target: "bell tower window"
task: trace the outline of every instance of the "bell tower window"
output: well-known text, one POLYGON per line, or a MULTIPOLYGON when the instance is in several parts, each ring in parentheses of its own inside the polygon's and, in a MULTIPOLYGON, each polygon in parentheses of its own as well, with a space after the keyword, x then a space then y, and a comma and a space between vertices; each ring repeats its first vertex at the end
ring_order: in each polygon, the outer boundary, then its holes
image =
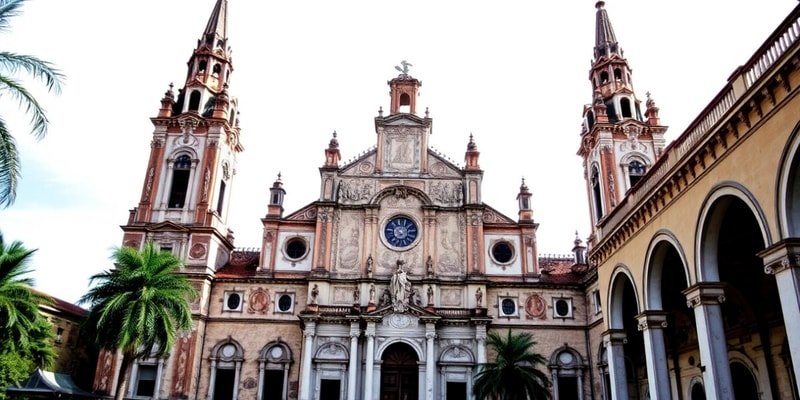
POLYGON ((226 185, 225 181, 220 181, 219 194, 216 210, 218 214, 222 215, 223 208, 225 195, 226 185))
POLYGON ((646 168, 640 161, 634 160, 629 163, 628 168, 628 172, 630 184, 630 188, 631 187, 635 186, 637 182, 641 180, 641 178, 646 174, 646 168))
POLYGON ((207 67, 207 62, 204 60, 203 60, 199 62, 198 67, 198 72, 201 73, 205 72, 207 67))
POLYGON ((597 167, 593 167, 592 171, 591 180, 592 196, 595 213, 596 221, 599 221, 603 216, 603 211, 601 195, 601 191, 599 173, 597 167))
POLYGON ((411 103, 410 96, 406 93, 402 93, 400 96, 399 100, 400 100, 399 106, 400 106, 399 112, 406 113, 410 112, 410 107, 411 103))
POLYGON ((178 157, 173 166, 172 186, 171 187, 168 205, 169 208, 183 208, 185 203, 188 187, 191 164, 191 158, 187 155, 182 155, 178 157))
POLYGON ((199 109, 200 99, 201 95, 199 91, 193 91, 190 96, 189 103, 189 111, 193 111, 197 112, 199 109))
POLYGON ((618 68, 617 67, 614 71, 614 76, 615 80, 622 80, 622 73, 620 69, 618 68))
POLYGON ((633 115, 631 106, 630 101, 628 98, 622 98, 620 101, 621 110, 623 119, 624 118, 632 118, 633 115))
POLYGON ((604 71, 603 70, 600 75, 601 84, 604 83, 608 82, 609 78, 608 72, 604 71))

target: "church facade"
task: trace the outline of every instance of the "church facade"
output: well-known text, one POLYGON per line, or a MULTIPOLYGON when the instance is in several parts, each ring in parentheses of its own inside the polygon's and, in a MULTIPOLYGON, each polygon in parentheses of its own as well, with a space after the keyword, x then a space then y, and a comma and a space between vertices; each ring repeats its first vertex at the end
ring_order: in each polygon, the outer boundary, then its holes
MULTIPOLYGON (((737 398, 797 398, 800 340, 786 333, 800 326, 797 229, 797 111, 799 9, 794 11, 677 142, 667 145, 656 104, 648 95, 643 104, 633 89, 631 69, 621 51, 602 0, 597 3, 597 33, 590 72, 591 103, 585 106, 578 154, 583 161, 593 228, 587 247, 576 237, 571 256, 551 258, 539 256, 529 187, 520 183, 517 215, 509 218, 483 202, 479 147, 472 137, 465 138, 464 167, 456 165, 430 147, 433 119, 416 105, 421 84, 404 62, 389 82, 389 107, 374 117, 376 143, 364 154, 343 164, 335 132, 321 158, 319 196, 300 209, 285 213, 283 184, 279 175, 270 189, 261 249, 236 249, 228 222, 230 197, 235 195, 236 160, 247 134, 239 129, 237 99, 227 90, 233 67, 227 36, 227 0, 217 0, 201 37, 190 57, 185 84, 164 94, 157 114, 140 199, 123 228, 123 245, 140 247, 150 240, 186 260, 182 271, 201 294, 192 304, 193 328, 180 334, 170 358, 138 360, 129 372, 128 397, 172 399, 470 399, 476 365, 492 360, 486 341, 489 333, 531 332, 539 343, 535 350, 549 359, 546 367, 554 399, 737 398)), ((116 389, 120 356, 103 351, 98 362, 93 390, 110 394, 116 389)))

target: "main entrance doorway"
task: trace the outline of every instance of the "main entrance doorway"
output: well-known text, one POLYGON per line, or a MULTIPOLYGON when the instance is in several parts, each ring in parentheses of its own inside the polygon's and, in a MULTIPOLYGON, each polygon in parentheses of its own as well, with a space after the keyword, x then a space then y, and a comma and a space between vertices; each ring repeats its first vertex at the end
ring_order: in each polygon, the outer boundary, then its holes
POLYGON ((418 377, 419 373, 418 360, 416 353, 413 348, 404 343, 396 343, 389 346, 383 353, 381 369, 381 400, 418 400, 418 377))

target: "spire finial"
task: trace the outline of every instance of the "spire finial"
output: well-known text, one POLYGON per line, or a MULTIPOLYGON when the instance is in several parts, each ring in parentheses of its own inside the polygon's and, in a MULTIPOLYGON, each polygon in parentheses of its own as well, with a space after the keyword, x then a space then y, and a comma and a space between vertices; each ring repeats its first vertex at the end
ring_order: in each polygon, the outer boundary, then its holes
POLYGON ((474 138, 472 133, 470 133, 469 138, 469 140, 467 148, 468 151, 473 151, 477 150, 477 146, 474 141, 474 138))

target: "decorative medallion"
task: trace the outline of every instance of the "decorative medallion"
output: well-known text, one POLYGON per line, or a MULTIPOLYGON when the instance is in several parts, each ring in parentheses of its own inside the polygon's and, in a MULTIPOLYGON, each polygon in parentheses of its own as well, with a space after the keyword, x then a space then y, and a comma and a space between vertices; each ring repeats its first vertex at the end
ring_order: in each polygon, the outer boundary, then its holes
POLYGON ((525 304, 525 309, 528 319, 546 319, 546 304, 543 298, 539 295, 533 294, 528 297, 525 304))
POLYGON ((416 223, 408 217, 400 216, 390 219, 383 229, 385 238, 388 244, 394 247, 401 248, 409 247, 416 239, 418 235, 418 229, 416 223))
POLYGON ((398 328, 400 329, 408 327, 413 321, 412 317, 406 314, 391 314, 388 319, 388 325, 394 328, 398 328))

